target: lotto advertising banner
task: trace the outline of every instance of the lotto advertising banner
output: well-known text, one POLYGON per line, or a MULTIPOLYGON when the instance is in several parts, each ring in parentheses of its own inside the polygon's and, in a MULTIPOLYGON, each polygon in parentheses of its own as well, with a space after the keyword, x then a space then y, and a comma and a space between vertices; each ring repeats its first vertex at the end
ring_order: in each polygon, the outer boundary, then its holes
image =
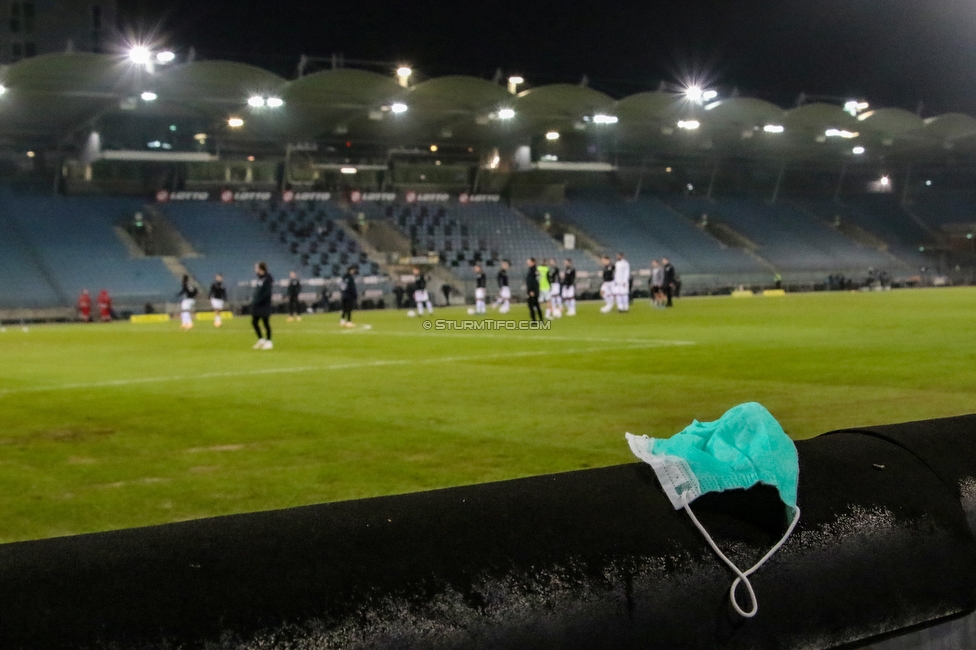
MULTIPOLYGON (((160 190, 155 193, 155 201, 159 203, 176 202, 195 202, 218 201, 223 203, 246 202, 326 202, 340 199, 340 195, 325 191, 286 190, 282 192, 237 190, 224 189, 215 191, 199 190, 172 191, 160 190)), ((402 201, 408 204, 427 203, 449 203, 456 200, 459 205, 466 205, 484 203, 497 203, 501 201, 501 196, 497 194, 476 194, 462 193, 456 196, 446 193, 407 191, 401 195, 395 192, 380 192, 351 190, 346 197, 349 203, 389 203, 402 201)))

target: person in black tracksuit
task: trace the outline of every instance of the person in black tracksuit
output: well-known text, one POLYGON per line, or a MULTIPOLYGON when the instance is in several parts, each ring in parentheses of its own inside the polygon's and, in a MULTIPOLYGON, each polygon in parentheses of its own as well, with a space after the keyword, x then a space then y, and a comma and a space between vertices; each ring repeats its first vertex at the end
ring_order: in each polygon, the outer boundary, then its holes
POLYGON ((666 307, 672 307, 672 300, 676 287, 677 281, 675 268, 670 262, 668 258, 662 258, 662 262, 664 274, 664 289, 667 300, 666 301, 666 307))
POLYGON ((359 269, 355 266, 350 266, 345 274, 342 278, 341 309, 342 309, 340 325, 346 327, 354 327, 352 320, 352 313, 358 298, 358 293, 355 281, 355 276, 359 269))
POLYGON ((527 295, 527 301, 530 312, 530 319, 534 321, 542 321, 542 314, 539 301, 539 296, 540 290, 538 272, 535 259, 530 257, 527 261, 526 289, 527 295))
POLYGON ((292 271, 289 275, 289 283, 286 290, 288 299, 288 321, 301 320, 299 308, 299 298, 302 288, 300 281, 298 280, 296 272, 292 271))
POLYGON ((265 262, 259 262, 254 266, 258 281, 253 294, 251 309, 252 319, 252 325, 259 341, 254 345, 254 349, 269 350, 273 348, 270 318, 272 312, 273 278, 269 272, 265 262), (266 334, 262 335, 260 324, 263 323, 266 334))

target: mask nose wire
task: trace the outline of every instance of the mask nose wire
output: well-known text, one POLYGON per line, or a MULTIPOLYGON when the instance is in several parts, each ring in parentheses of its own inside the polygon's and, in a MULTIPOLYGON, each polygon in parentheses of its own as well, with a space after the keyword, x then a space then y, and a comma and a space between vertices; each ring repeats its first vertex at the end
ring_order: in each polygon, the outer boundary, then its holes
POLYGON ((748 577, 754 573, 776 552, 780 549, 797 525, 800 515, 800 509, 796 506, 793 518, 785 534, 755 565, 743 572, 722 552, 690 508, 688 491, 681 494, 683 507, 696 527, 716 554, 737 576, 730 589, 729 596, 731 604, 737 613, 744 618, 752 618, 758 613, 758 601, 752 585, 748 577), (751 601, 751 607, 749 611, 744 611, 737 602, 736 591, 740 583, 745 585, 751 601))

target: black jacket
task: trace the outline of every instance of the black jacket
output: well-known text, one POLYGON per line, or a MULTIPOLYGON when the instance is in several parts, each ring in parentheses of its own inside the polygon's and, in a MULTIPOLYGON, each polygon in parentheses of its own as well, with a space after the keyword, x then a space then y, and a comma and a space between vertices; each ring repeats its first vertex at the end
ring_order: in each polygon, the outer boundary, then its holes
POLYGON ((254 290, 252 302, 252 313, 257 314, 270 314, 272 305, 273 286, 274 280, 270 273, 266 273, 258 278, 258 283, 254 290))
POLYGON ((343 283, 342 294, 342 299, 354 301, 358 299, 358 293, 355 281, 355 278, 353 274, 347 272, 342 278, 343 283))
POLYGON ((526 279, 526 292, 535 294, 537 298, 540 290, 539 285, 538 270, 537 266, 532 266, 528 268, 526 279))
POLYGON ((669 285, 674 284, 676 280, 676 274, 674 266, 669 263, 663 266, 664 272, 664 284, 669 285))
POLYGON ((227 294, 226 288, 222 282, 214 282, 211 286, 209 292, 208 297, 221 300, 226 300, 227 294))
POLYGON ((287 293, 290 300, 297 301, 301 292, 302 286, 299 280, 295 279, 294 280, 290 280, 287 289, 287 293))

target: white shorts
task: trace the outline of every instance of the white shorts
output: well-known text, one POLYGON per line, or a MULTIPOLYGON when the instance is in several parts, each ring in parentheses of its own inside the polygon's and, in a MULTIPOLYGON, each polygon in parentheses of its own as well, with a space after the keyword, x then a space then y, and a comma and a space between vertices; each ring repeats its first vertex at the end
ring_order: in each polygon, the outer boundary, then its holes
POLYGON ((187 298, 181 301, 181 311, 192 311, 195 306, 195 300, 187 298))
POLYGON ((546 290, 540 290, 539 299, 540 302, 548 302, 551 298, 550 291, 546 290))
POLYGON ((629 283, 619 283, 615 282, 613 285, 613 295, 629 295, 629 283))
POLYGON ((600 296, 605 297, 613 295, 613 291, 614 285, 612 282, 602 282, 600 290, 600 296))
POLYGON ((567 286, 562 288, 562 295, 561 293, 563 299, 575 299, 575 285, 572 286, 567 286))
POLYGON ((509 286, 505 286, 500 288, 499 293, 499 297, 505 300, 511 300, 511 290, 509 286))
POLYGON ((427 290, 416 290, 413 295, 415 303, 425 303, 429 301, 429 296, 427 290))
POLYGON ((551 285, 551 289, 550 293, 552 297, 561 297, 562 293, 561 285, 558 283, 554 283, 551 285))
POLYGON ((486 296, 486 288, 475 288, 475 300, 485 300, 486 296))
POLYGON ((224 308, 224 299, 212 298, 209 300, 214 311, 222 311, 224 308))

